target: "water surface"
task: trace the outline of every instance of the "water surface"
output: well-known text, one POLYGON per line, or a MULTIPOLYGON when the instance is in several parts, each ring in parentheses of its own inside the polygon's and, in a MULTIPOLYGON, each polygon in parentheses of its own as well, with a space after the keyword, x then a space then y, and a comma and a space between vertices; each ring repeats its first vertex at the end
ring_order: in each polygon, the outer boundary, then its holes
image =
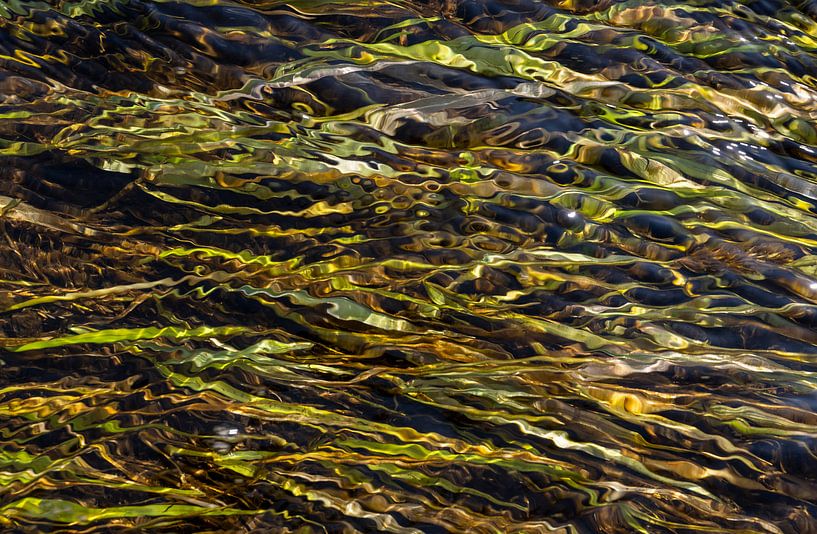
POLYGON ((482 532, 808 533, 817 527, 817 2, 775 0, 659 2, 488 0, 401 1, 358 0, 18 1, 0 2, 0 524, 5 532, 482 532))

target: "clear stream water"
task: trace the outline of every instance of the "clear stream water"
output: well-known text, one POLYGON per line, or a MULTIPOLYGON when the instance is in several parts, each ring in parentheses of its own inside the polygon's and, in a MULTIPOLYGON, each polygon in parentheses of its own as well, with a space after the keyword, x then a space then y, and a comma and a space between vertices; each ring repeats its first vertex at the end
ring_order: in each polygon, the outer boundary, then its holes
POLYGON ((402 1, 359 0, 19 1, 0 1, 0 528, 4 532, 132 532, 793 533, 817 533, 817 4, 769 0, 662 2, 486 0, 402 1))

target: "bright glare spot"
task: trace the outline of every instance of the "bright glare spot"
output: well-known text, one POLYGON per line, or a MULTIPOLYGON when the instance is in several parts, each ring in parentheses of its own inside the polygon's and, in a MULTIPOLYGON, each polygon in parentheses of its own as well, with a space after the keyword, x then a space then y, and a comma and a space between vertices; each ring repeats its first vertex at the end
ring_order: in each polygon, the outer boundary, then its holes
POLYGON ((576 213, 575 211, 571 211, 567 213, 567 217, 570 218, 574 218, 576 217, 576 213))

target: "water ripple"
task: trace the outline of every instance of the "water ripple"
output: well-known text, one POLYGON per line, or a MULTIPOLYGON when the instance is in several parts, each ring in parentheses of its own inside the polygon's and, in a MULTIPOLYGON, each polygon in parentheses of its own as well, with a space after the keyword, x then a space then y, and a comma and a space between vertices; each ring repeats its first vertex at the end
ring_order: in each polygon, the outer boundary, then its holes
POLYGON ((808 532, 817 529, 817 128, 817 9, 809 2, 747 1, 635 2, 451 0, 427 2, 85 1, 7 2, 0 5, 0 446, 0 522, 8 531, 114 532, 134 529, 161 532, 808 532))

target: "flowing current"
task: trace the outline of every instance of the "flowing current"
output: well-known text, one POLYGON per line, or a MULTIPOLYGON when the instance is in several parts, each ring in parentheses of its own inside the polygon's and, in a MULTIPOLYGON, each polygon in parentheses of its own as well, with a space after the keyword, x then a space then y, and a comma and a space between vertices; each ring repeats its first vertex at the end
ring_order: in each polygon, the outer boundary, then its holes
POLYGON ((3 532, 582 533, 817 533, 817 1, 365 0, 0 1, 0 528, 3 532))

